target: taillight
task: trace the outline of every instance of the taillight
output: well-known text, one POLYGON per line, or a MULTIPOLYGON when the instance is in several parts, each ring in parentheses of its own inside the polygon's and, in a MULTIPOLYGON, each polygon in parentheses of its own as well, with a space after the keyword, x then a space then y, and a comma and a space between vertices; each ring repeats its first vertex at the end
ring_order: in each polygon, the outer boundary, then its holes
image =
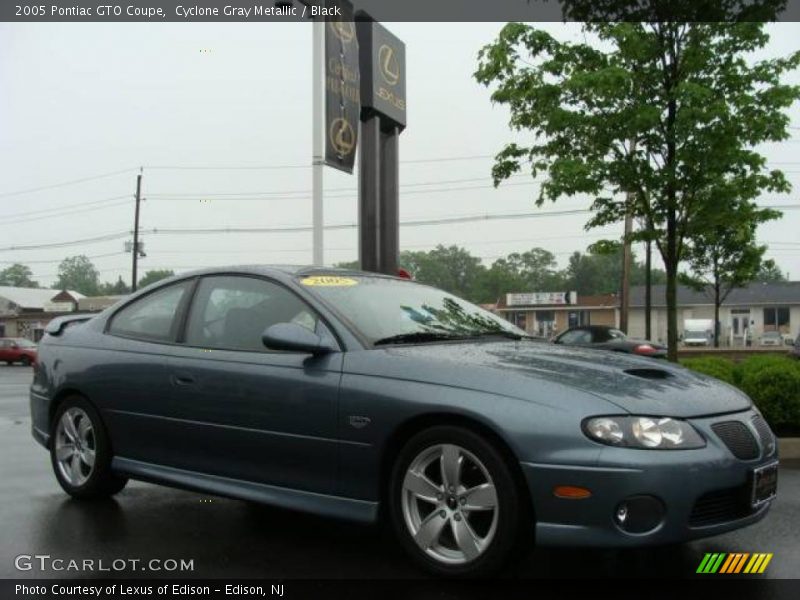
POLYGON ((639 344, 633 348, 633 352, 637 354, 646 355, 651 355, 657 352, 656 348, 649 344, 639 344))

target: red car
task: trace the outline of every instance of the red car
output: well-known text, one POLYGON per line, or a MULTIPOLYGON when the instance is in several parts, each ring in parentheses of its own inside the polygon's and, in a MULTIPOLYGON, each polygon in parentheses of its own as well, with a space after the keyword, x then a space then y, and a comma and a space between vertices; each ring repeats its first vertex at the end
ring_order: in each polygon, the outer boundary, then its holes
POLYGON ((18 362, 26 366, 33 364, 36 360, 37 356, 37 347, 35 343, 25 338, 0 338, 0 361, 5 361, 8 365, 18 362))

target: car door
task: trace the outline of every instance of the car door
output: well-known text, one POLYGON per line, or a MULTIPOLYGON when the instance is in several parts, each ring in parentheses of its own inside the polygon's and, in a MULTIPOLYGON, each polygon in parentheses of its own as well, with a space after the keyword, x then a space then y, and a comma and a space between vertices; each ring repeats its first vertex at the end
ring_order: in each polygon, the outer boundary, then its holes
POLYGON ((182 342, 169 361, 172 387, 169 404, 165 408, 174 425, 174 433, 169 450, 162 459, 173 466, 203 473, 303 490, 331 493, 335 489, 338 445, 336 438, 337 404, 342 366, 341 353, 333 353, 317 357, 301 352, 270 351, 262 345, 261 335, 268 326, 284 322, 295 322, 333 339, 330 331, 315 312, 293 292, 276 282, 258 277, 227 275, 202 277, 195 293, 182 342))
POLYGON ((0 361, 4 361, 11 360, 10 353, 10 340, 0 339, 0 361))
POLYGON ((165 427, 158 419, 171 391, 168 359, 176 342, 179 327, 182 322, 195 281, 191 279, 163 286, 130 302, 114 313, 106 325, 101 344, 88 344, 80 350, 83 362, 90 366, 76 375, 79 379, 76 383, 99 408, 110 433, 116 456, 152 463, 164 449, 160 445, 158 434, 165 427))

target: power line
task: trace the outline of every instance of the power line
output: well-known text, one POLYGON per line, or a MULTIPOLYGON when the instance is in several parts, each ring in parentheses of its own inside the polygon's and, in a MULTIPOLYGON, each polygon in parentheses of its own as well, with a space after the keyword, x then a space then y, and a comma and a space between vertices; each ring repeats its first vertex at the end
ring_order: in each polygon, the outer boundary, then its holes
MULTIPOLYGON (((55 210, 47 214, 38 214, 39 211, 34 211, 38 215, 27 217, 17 218, 6 220, 0 217, 0 224, 13 224, 27 222, 44 220, 100 210, 129 204, 128 196, 121 196, 127 199, 121 201, 111 202, 107 204, 90 206, 73 210, 67 209, 63 209, 59 211, 55 210)), ((103 202, 108 202, 108 199, 103 202)))
MULTIPOLYGON (((91 260, 128 254, 128 253, 121 251, 116 252, 85 256, 91 260)), ((53 264, 62 262, 65 259, 61 258, 60 259, 50 260, 28 260, 24 261, 24 264, 53 264)), ((22 261, 0 261, 0 264, 20 264, 22 261)))
POLYGON ((20 195, 51 189, 78 184, 89 181, 110 177, 137 170, 136 168, 129 168, 120 170, 82 178, 78 179, 70 180, 58 183, 26 189, 0 193, 0 197, 4 197, 16 195, 20 195))
MULTIPOLYGON (((290 169, 309 169, 313 166, 308 163, 295 163, 297 164, 273 165, 231 165, 227 166, 211 165, 147 165, 143 168, 153 170, 267 170, 290 169)), ((496 155, 478 155, 447 157, 438 157, 422 159, 404 160, 398 161, 403 164, 429 163, 459 161, 492 158, 496 155)))
POLYGON ((119 239, 129 236, 130 232, 126 231, 117 233, 75 240, 42 244, 19 246, 0 247, 0 251, 15 251, 34 250, 72 246, 97 242, 119 239))

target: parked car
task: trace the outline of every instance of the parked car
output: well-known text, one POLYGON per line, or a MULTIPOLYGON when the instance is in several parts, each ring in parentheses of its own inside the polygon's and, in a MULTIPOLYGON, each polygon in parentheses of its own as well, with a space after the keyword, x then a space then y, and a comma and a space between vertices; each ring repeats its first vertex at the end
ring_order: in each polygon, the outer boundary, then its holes
POLYGON ((280 267, 235 267, 186 273, 155 283, 95 317, 59 317, 47 326, 30 392, 33 436, 49 450, 55 477, 68 495, 88 500, 121 492, 129 477, 363 522, 388 521, 402 546, 422 565, 439 574, 455 576, 492 573, 531 538, 543 545, 627 547, 681 542, 734 530, 764 519, 777 492, 776 440, 749 398, 737 389, 679 366, 632 355, 536 342, 506 321, 444 291, 403 279, 355 271, 280 267))
POLYGON ((666 346, 646 340, 639 340, 627 337, 625 333, 616 328, 598 325, 588 325, 570 328, 558 335, 553 341, 554 343, 569 346, 590 346, 597 349, 628 353, 657 358, 666 358, 667 352, 666 346))
POLYGON ((20 363, 26 367, 36 362, 37 354, 37 345, 33 342, 24 338, 0 338, 0 362, 4 361, 9 365, 16 363, 20 363))
POLYGON ((800 332, 794 342, 793 347, 791 351, 792 356, 796 358, 800 359, 800 332))
POLYGON ((776 331, 769 331, 762 334, 759 340, 759 346, 783 346, 783 337, 780 332, 776 331))

